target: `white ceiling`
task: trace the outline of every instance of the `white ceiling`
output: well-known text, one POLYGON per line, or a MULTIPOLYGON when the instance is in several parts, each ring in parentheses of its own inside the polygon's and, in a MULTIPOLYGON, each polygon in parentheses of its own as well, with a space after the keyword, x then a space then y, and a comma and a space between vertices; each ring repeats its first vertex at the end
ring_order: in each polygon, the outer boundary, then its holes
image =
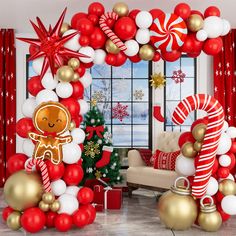
MULTIPOLYGON (((39 16, 45 24, 49 25, 49 23, 54 24, 65 7, 68 7, 66 18, 66 21, 70 21, 71 17, 77 12, 82 11, 86 12, 89 4, 95 1, 89 0, 0 0, 0 28, 15 28, 17 33, 31 33, 32 29, 30 25, 29 20, 30 19, 34 20, 36 16, 39 16)), ((129 5, 130 9, 138 8, 144 10, 149 10, 153 8, 159 8, 167 12, 172 12, 175 5, 180 2, 184 2, 188 3, 192 7, 190 8, 203 11, 210 5, 216 5, 221 9, 222 17, 228 19, 233 27, 236 27, 236 19, 235 14, 236 4, 236 0, 210 0, 212 1, 204 0, 136 0, 123 0, 129 5)), ((101 0, 100 2, 104 4, 107 11, 111 11, 113 4, 121 0, 101 0)))

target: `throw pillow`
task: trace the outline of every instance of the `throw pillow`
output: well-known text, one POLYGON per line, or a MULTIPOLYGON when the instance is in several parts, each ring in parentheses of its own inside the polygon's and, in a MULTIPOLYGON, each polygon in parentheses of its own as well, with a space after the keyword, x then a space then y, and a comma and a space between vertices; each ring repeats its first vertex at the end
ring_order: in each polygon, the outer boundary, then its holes
POLYGON ((143 161, 145 162, 147 166, 153 166, 153 165, 150 161, 150 160, 152 156, 152 151, 149 149, 139 149, 139 152, 143 161))

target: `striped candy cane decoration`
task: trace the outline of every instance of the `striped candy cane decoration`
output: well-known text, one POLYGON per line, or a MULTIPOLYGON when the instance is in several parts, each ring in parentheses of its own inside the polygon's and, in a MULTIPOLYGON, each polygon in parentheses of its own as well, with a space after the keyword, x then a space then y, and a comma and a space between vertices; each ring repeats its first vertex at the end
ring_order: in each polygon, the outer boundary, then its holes
POLYGON ((30 158, 27 162, 25 166, 25 170, 31 172, 34 166, 38 166, 40 169, 42 179, 45 192, 51 192, 51 188, 48 172, 47 167, 44 161, 40 160, 41 159, 30 158))
POLYGON ((222 107, 218 101, 209 95, 203 94, 197 94, 186 98, 181 102, 176 107, 172 117, 173 122, 177 124, 182 124, 190 112, 199 109, 206 111, 208 114, 208 123, 201 151, 200 151, 198 160, 196 164, 196 171, 192 187, 192 195, 197 198, 200 198, 204 196, 206 192, 208 183, 211 176, 212 170, 216 154, 217 149, 223 126, 224 118, 224 112, 222 107))
POLYGON ((100 17, 99 23, 100 27, 103 31, 110 39, 121 51, 124 51, 128 48, 125 45, 118 37, 109 27, 106 22, 107 19, 112 19, 116 21, 118 18, 118 17, 117 13, 113 12, 109 12, 104 14, 100 17))

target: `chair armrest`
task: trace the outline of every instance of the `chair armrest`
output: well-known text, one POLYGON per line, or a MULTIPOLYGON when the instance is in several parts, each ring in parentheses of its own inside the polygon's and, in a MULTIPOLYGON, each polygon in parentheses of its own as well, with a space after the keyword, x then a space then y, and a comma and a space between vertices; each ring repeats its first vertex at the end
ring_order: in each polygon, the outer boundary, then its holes
POLYGON ((130 150, 128 153, 128 161, 129 167, 135 167, 142 166, 146 166, 145 162, 142 159, 140 154, 138 150, 130 150))

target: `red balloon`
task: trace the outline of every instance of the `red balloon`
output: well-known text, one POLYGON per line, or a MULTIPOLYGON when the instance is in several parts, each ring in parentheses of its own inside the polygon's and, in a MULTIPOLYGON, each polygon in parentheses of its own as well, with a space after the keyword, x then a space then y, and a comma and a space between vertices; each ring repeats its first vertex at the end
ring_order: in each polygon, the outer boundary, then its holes
POLYGON ((201 118, 194 121, 191 126, 191 132, 195 126, 199 124, 203 124, 207 125, 208 123, 208 118, 206 117, 202 118, 201 118))
POLYGON ((194 137, 193 137, 191 132, 185 132, 181 134, 178 141, 178 144, 180 148, 187 142, 189 142, 194 143, 195 141, 194 137))
POLYGON ((71 82, 71 84, 73 88, 73 92, 71 96, 72 97, 75 99, 82 99, 84 94, 84 87, 80 81, 74 81, 76 82, 71 82))
POLYGON ((227 178, 229 176, 230 172, 228 168, 226 167, 222 167, 218 168, 217 172, 217 176, 220 178, 227 178))
POLYGON ((229 152, 236 153, 236 142, 232 142, 231 148, 230 148, 229 152))
POLYGON ((219 163, 217 158, 216 157, 212 168, 212 175, 214 175, 217 171, 219 167, 219 163))
POLYGON ((219 191, 218 191, 215 196, 216 196, 216 198, 217 202, 221 202, 224 197, 224 195, 219 191))
POLYGON ((47 165, 47 168, 50 180, 53 181, 60 179, 61 179, 64 174, 65 170, 65 166, 64 166, 63 162, 62 162, 58 164, 54 164, 49 160, 45 160, 45 164, 47 165))
POLYGON ((118 66, 117 67, 122 65, 126 62, 127 58, 127 57, 121 50, 119 53, 115 55, 116 57, 116 61, 114 65, 114 66, 118 66))
POLYGON ((31 233, 35 233, 39 231, 44 227, 46 222, 46 218, 44 212, 40 209, 36 207, 32 208, 29 208, 24 211, 22 215, 20 220, 21 222, 22 227, 27 231, 31 233))
POLYGON ((72 185, 78 185, 81 181, 82 180, 84 175, 83 168, 82 169, 81 165, 76 164, 66 165, 65 171, 63 177, 63 178, 67 185, 71 186, 72 185))
POLYGON ((64 98, 66 99, 62 99, 61 102, 69 111, 71 115, 72 119, 73 118, 79 115, 80 110, 80 106, 77 100, 73 98, 64 98))
POLYGON ((116 21, 113 19, 107 19, 106 23, 108 27, 112 29, 116 21))
POLYGON ((79 12, 77 13, 72 17, 71 22, 71 26, 74 30, 76 28, 77 24, 77 23, 80 19, 88 17, 87 16, 87 14, 82 12, 79 12))
POLYGON ((71 229, 72 225, 72 217, 69 215, 65 213, 61 213, 63 214, 58 214, 55 218, 54 224, 55 222, 55 227, 58 231, 63 232, 65 232, 71 229))
POLYGON ((188 34, 183 45, 180 50, 183 52, 188 53, 197 53, 201 52, 203 44, 203 42, 198 41, 196 38, 196 34, 192 33, 188 34))
POLYGON ((29 49, 29 53, 32 55, 37 52, 39 51, 39 47, 38 47, 34 45, 30 44, 29 49))
POLYGON ((157 51, 156 51, 152 60, 154 62, 158 62, 161 58, 161 56, 159 52, 157 51))
POLYGON ((159 17, 161 15, 165 13, 161 10, 159 9, 153 9, 149 11, 152 16, 153 19, 155 19, 159 17))
POLYGON ((25 162, 28 158, 25 154, 19 153, 17 153, 11 156, 10 157, 7 161, 7 169, 10 175, 11 174, 12 174, 20 170, 24 169, 24 166, 25 162))
POLYGON ((214 38, 208 39, 204 42, 203 49, 203 50, 206 54, 211 55, 213 56, 218 54, 222 49, 223 45, 223 42, 221 37, 217 37, 219 38, 214 38))
POLYGON ((189 5, 185 3, 181 3, 177 4, 174 10, 174 13, 179 16, 183 19, 185 20, 189 17, 191 13, 191 9, 189 5))
POLYGON ((75 211, 72 217, 73 217, 73 221, 74 225, 75 225, 79 228, 81 228, 87 225, 89 221, 89 215, 87 211, 83 209, 77 209, 79 210, 75 211))
POLYGON ((225 154, 228 155, 230 157, 231 161, 230 165, 227 167, 230 171, 235 167, 236 161, 235 155, 229 151, 229 152, 225 154))
POLYGON ((76 127, 79 127, 82 121, 83 121, 83 117, 80 115, 78 116, 73 118, 74 123, 75 121, 76 127))
POLYGON ((130 11, 128 16, 134 20, 135 20, 135 19, 137 15, 140 11, 139 9, 134 9, 130 11))
POLYGON ((135 22, 132 18, 128 17, 122 17, 118 19, 115 24, 114 29, 115 34, 122 40, 128 40, 133 39, 136 33, 137 29, 135 22))
POLYGON ((50 211, 46 213, 46 226, 49 228, 51 228, 55 226, 55 218, 57 215, 57 213, 50 211))
POLYGON ((89 36, 85 35, 81 35, 79 38, 79 44, 83 47, 88 46, 90 42, 90 40, 89 36))
POLYGON ((32 77, 28 80, 27 85, 28 92, 33 96, 36 96, 38 93, 39 92, 44 89, 44 88, 41 83, 40 76, 35 76, 33 77, 32 77))
POLYGON ((138 54, 137 55, 130 57, 129 58, 131 62, 136 63, 137 63, 141 61, 141 59, 138 54))
MULTIPOLYGON (((84 146, 83 143, 80 143, 79 146, 81 149, 82 152, 84 150, 84 146)), ((79 161, 76 163, 80 164, 79 161)), ((81 161, 82 161, 82 160, 81 159, 81 161)))
POLYGON ((189 15, 195 14, 200 15, 204 20, 204 16, 200 11, 196 10, 191 10, 191 14, 189 15))
POLYGON ((90 4, 88 8, 88 13, 91 14, 97 15, 99 17, 103 14, 104 14, 105 9, 103 5, 101 3, 97 2, 94 2, 90 4))
POLYGON ((204 15, 205 18, 211 16, 215 16, 220 17, 220 12, 219 8, 218 8, 215 6, 211 6, 209 7, 205 10, 204 15))
POLYGON ((201 51, 194 53, 187 53, 187 56, 193 58, 197 58, 201 53, 201 51))
POLYGON ((98 25, 99 21, 99 17, 97 15, 93 14, 90 15, 89 14, 87 18, 92 22, 94 26, 98 25))
POLYGON ((30 118, 28 118, 24 117, 26 118, 21 118, 21 119, 17 121, 16 126, 16 132, 20 137, 24 138, 28 138, 28 133, 33 131, 34 130, 35 130, 32 119, 30 118))
POLYGON ((5 207, 2 212, 2 217, 3 221, 7 221, 8 216, 14 211, 11 207, 7 206, 9 207, 5 207))
POLYGON ((93 33, 94 29, 94 25, 93 24, 90 20, 86 18, 83 18, 77 21, 76 29, 83 35, 91 35, 89 34, 93 33))
POLYGON ((77 198, 80 204, 86 205, 87 204, 92 203, 92 202, 94 198, 94 194, 93 190, 89 189, 91 188, 86 187, 82 187, 79 191, 77 195, 77 198))
POLYGON ((176 50, 170 52, 166 52, 162 51, 161 54, 162 59, 166 61, 172 62, 178 60, 181 56, 181 52, 176 50))
POLYGON ((221 216, 223 222, 227 221, 231 216, 223 211, 222 206, 221 208, 221 204, 217 204, 217 209, 221 216))
POLYGON ((95 49, 97 49, 101 48, 105 45, 106 39, 106 37, 102 30, 98 27, 95 27, 93 32, 92 33, 90 37, 90 46, 95 49))
POLYGON ((96 209, 90 204, 86 205, 81 205, 79 209, 81 209, 87 211, 87 212, 89 216, 88 224, 92 224, 94 221, 96 217, 96 209))
POLYGON ((116 63, 116 55, 111 53, 108 53, 105 58, 105 62, 109 65, 114 66, 116 63))
POLYGON ((84 66, 80 64, 79 68, 75 71, 79 74, 80 78, 81 77, 85 74, 86 70, 84 66))
POLYGON ((89 62, 91 63, 81 63, 82 66, 86 69, 91 68, 93 66, 93 62, 89 62))

